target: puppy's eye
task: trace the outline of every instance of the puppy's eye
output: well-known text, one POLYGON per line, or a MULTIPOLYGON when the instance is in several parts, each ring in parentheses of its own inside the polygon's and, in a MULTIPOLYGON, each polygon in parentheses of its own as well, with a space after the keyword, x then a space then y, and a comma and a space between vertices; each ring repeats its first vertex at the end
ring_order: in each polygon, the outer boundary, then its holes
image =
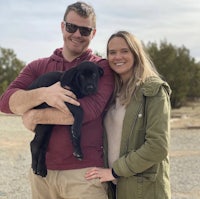
POLYGON ((92 76, 93 79, 95 79, 97 75, 96 73, 93 73, 92 76))
POLYGON ((83 74, 80 74, 80 78, 83 79, 85 78, 83 74))

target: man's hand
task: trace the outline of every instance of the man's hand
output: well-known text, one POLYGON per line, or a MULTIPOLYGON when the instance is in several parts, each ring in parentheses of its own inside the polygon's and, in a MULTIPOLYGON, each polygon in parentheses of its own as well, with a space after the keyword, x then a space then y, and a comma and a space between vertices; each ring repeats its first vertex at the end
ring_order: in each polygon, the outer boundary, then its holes
POLYGON ((64 102, 67 102, 73 104, 77 106, 81 105, 80 104, 76 99, 76 95, 75 97, 74 93, 67 89, 61 87, 60 82, 58 82, 52 85, 53 86, 46 87, 44 94, 43 92, 44 101, 50 106, 56 108, 61 111, 65 113, 69 113, 69 111, 64 102))
POLYGON ((37 124, 35 123, 34 119, 34 115, 35 111, 38 111, 35 109, 31 109, 33 110, 28 111, 22 115, 22 120, 25 127, 29 130, 34 132, 35 129, 37 124))

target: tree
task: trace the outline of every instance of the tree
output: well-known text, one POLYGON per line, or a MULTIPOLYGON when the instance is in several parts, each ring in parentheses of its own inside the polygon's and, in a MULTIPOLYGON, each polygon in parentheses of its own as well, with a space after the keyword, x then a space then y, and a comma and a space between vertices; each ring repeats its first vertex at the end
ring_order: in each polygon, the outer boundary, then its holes
POLYGON ((19 73, 25 64, 25 62, 18 60, 13 50, 11 49, 7 49, 0 47, 0 96, 8 86, 16 77, 19 73))
POLYGON ((190 84, 189 82, 190 88, 188 93, 188 97, 191 99, 193 99, 200 98, 200 63, 194 63, 192 67, 192 71, 194 71, 191 75, 190 84))
POLYGON ((190 95, 194 97, 195 93, 195 91, 198 87, 200 90, 200 84, 199 79, 196 79, 197 78, 199 78, 199 71, 197 74, 197 65, 196 67, 194 58, 190 58, 190 51, 183 46, 181 47, 177 47, 171 44, 166 41, 162 41, 161 40, 159 48, 156 43, 148 43, 146 48, 156 67, 165 80, 168 82, 172 89, 171 103, 173 108, 178 108, 182 106, 187 100, 187 97, 190 95), (193 90, 191 93, 191 86, 193 84, 193 90), (196 80, 194 82, 194 76, 195 78, 196 80), (197 88, 194 88, 195 84, 197 88))

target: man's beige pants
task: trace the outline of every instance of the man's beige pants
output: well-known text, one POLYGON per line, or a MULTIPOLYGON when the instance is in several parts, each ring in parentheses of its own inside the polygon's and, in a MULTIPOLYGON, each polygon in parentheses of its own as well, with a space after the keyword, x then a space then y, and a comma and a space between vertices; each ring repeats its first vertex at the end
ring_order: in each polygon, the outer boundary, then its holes
POLYGON ((67 170, 62 171, 52 170, 48 170, 48 175, 44 178, 40 176, 33 174, 32 168, 30 171, 29 176, 31 184, 32 194, 32 199, 108 199, 107 192, 107 184, 105 183, 100 183, 99 179, 89 180, 89 181, 84 178, 85 174, 85 172, 89 169, 87 168, 83 169, 67 170))

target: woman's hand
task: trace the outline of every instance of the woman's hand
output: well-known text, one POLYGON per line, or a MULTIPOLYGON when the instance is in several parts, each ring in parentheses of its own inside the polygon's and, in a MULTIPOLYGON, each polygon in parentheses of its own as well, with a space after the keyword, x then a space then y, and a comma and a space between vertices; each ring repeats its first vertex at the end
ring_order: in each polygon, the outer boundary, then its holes
POLYGON ((112 174, 112 170, 108 168, 99 168, 95 167, 90 169, 86 172, 85 177, 88 181, 89 180, 98 178, 100 181, 101 182, 113 181, 115 179, 112 174))

